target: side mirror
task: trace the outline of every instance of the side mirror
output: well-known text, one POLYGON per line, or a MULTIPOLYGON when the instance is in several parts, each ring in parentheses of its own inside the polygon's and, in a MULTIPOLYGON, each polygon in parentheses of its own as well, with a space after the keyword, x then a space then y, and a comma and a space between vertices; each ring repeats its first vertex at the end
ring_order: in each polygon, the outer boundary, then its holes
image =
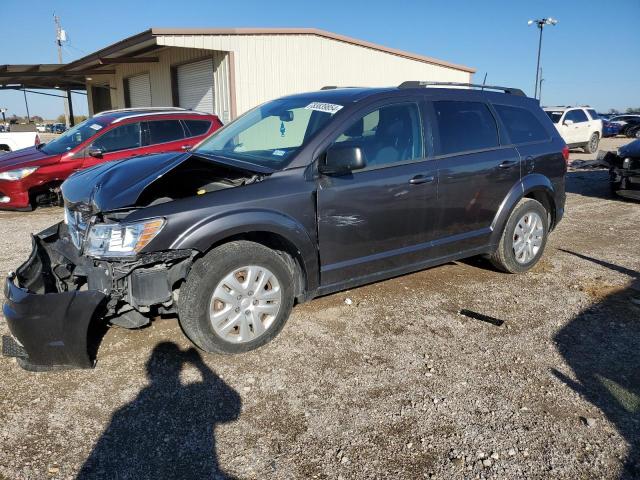
POLYGON ((289 110, 282 112, 279 116, 280 121, 285 122, 289 122, 293 121, 294 117, 294 112, 290 110, 289 110))
POLYGON ((319 167, 320 173, 331 175, 332 174, 345 174, 355 170, 361 169, 366 167, 366 160, 365 155, 361 148, 357 146, 345 145, 334 145, 328 149, 323 160, 321 160, 319 167))
POLYGON ((103 157, 103 153, 101 149, 94 147, 89 147, 87 150, 87 155, 88 155, 95 158, 101 158, 103 157))
POLYGON ((569 126, 573 124, 575 122, 571 121, 573 120, 567 119, 563 121, 563 124, 569 126))

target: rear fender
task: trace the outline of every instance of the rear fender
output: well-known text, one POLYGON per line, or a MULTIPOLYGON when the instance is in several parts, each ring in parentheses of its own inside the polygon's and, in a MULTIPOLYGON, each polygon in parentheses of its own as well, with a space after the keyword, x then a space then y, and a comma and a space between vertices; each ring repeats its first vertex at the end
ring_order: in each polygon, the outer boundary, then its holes
POLYGON ((512 187, 500 206, 497 213, 494 218, 491 227, 492 232, 490 242, 492 246, 497 246, 507 221, 512 211, 520 200, 530 194, 537 191, 543 192, 549 198, 551 209, 550 215, 555 216, 554 191, 553 185, 546 176, 534 173, 524 176, 521 181, 512 187))

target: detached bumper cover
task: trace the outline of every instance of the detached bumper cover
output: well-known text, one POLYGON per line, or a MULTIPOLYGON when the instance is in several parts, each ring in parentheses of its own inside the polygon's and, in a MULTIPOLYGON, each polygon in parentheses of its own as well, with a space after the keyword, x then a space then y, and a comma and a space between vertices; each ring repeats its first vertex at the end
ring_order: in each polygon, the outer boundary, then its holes
POLYGON ((94 313, 106 298, 105 294, 96 290, 83 290, 60 292, 51 287, 52 273, 49 266, 49 257, 39 238, 33 236, 33 251, 28 261, 19 268, 17 274, 12 274, 6 279, 4 287, 5 301, 3 305, 3 313, 11 333, 26 353, 27 357, 18 356, 21 365, 26 369, 41 370, 51 367, 92 368, 93 362, 88 351, 88 330, 94 313), (34 293, 29 289, 47 284, 47 293, 34 293))

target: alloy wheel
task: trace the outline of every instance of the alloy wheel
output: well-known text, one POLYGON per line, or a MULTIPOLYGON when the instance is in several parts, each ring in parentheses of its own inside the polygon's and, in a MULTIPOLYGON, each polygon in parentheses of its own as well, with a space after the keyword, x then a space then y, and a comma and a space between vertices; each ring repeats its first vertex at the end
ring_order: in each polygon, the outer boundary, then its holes
POLYGON ((516 225, 513 236, 513 249, 516 261, 521 264, 526 264, 532 261, 538 254, 542 245, 544 234, 544 225, 541 217, 535 212, 526 212, 519 220, 516 225))

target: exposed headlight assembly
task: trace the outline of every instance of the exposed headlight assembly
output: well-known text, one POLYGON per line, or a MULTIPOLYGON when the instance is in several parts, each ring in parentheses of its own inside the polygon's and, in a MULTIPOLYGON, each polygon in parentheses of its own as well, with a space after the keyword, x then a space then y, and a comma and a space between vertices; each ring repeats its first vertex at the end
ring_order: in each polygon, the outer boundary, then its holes
POLYGON ((161 218, 156 218, 136 223, 122 224, 118 223, 108 224, 96 224, 91 227, 87 236, 85 243, 84 253, 89 256, 98 257, 110 257, 131 256, 135 255, 143 249, 161 230, 165 224, 165 220, 161 218))
POLYGON ((0 174, 0 180, 17 181, 22 179, 26 177, 36 171, 38 167, 28 167, 24 168, 2 172, 0 174))

